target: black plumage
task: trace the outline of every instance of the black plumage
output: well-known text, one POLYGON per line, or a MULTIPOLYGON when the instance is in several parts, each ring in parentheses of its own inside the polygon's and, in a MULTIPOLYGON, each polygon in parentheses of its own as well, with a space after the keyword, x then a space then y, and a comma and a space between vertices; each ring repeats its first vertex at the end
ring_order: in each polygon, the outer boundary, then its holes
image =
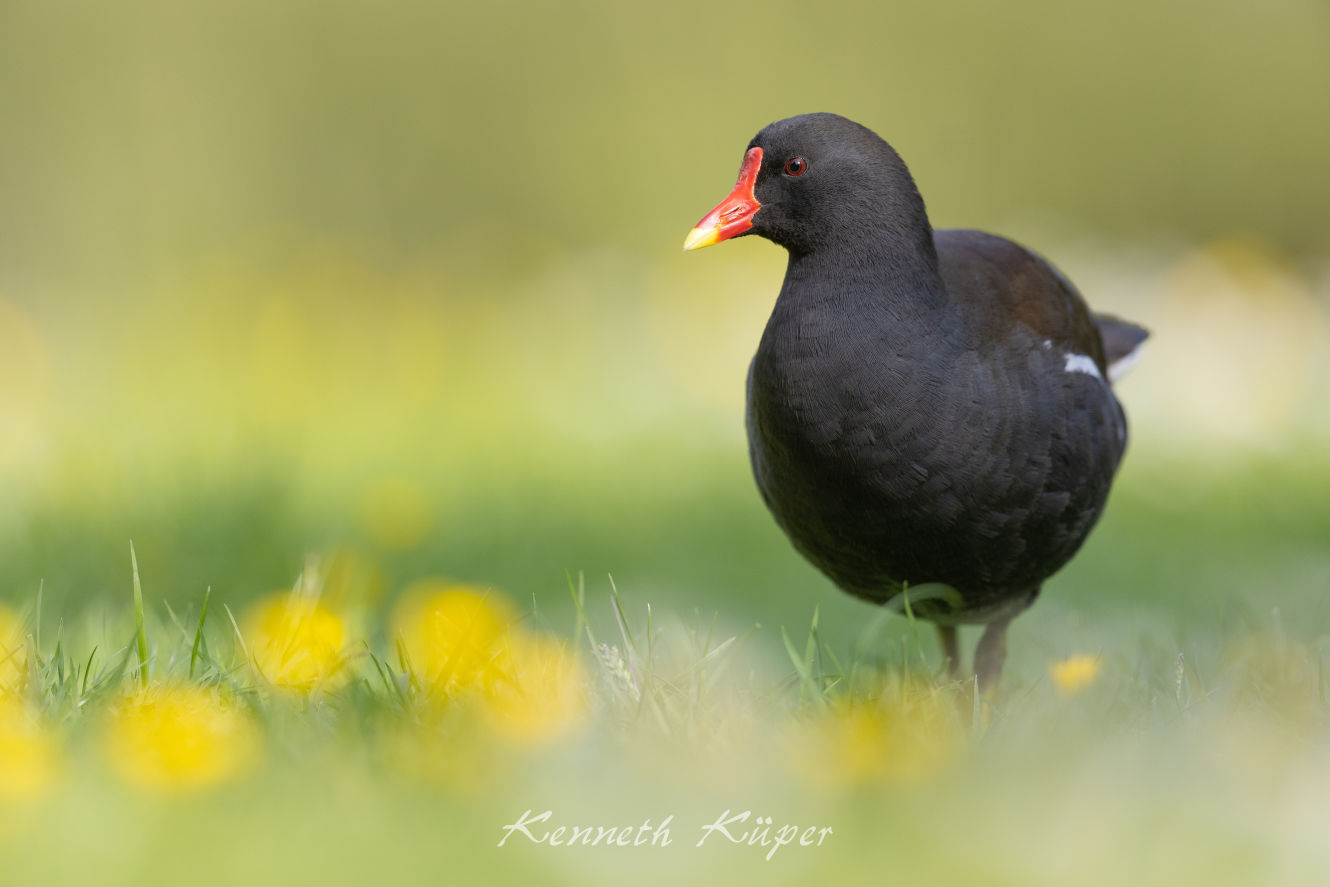
POLYGON ((900 605, 906 585, 913 613, 938 623, 955 667, 955 624, 987 623, 974 663, 982 685, 990 686, 1001 672, 1006 624, 1034 600, 1043 582, 1072 558, 1101 514, 1128 436, 1124 414, 1109 385, 1110 366, 1129 358, 1147 334, 1132 323, 1093 315, 1071 283, 1044 259, 1009 240, 972 230, 933 230, 911 175, 895 151, 872 131, 837 115, 810 114, 771 123, 753 139, 737 193, 748 194, 746 228, 735 230, 741 211, 724 203, 690 236, 690 245, 706 245, 697 232, 720 231, 706 242, 757 233, 788 249, 787 274, 749 371, 747 420, 752 467, 764 501, 797 550, 846 591, 874 602, 900 605))

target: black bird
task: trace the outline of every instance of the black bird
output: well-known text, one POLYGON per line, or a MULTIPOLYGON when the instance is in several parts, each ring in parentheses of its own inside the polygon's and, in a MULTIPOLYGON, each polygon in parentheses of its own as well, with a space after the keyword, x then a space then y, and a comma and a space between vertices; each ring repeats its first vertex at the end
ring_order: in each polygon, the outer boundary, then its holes
POLYGON ((1091 312, 1071 282, 1046 260, 1010 240, 973 230, 933 230, 914 180, 896 151, 870 129, 837 115, 819 112, 773 122, 750 141, 735 189, 687 236, 687 250, 754 233, 788 250, 787 274, 747 376, 747 421, 751 463, 762 497, 795 548, 845 591, 870 601, 902 607, 937 624, 952 674, 958 671, 956 625, 985 624, 973 665, 982 691, 995 687, 1003 666, 1007 624, 1034 601, 1044 581, 1070 560, 1101 514, 1128 437, 1124 412, 1109 386, 1149 334, 1137 325, 1091 312))

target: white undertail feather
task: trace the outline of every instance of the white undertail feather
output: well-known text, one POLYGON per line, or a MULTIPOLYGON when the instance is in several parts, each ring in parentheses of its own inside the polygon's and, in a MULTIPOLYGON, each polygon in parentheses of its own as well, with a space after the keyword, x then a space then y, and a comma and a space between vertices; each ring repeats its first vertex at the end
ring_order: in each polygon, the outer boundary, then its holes
POLYGON ((1135 364, 1138 360, 1144 344, 1144 340, 1125 355, 1109 364, 1108 369, 1109 381, 1115 383, 1121 379, 1135 364))

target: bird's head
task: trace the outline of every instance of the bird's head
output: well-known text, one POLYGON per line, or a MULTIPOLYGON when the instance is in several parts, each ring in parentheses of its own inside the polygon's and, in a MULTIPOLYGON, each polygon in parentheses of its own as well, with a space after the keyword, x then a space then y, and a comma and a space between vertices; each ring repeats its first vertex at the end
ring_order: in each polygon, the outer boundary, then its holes
POLYGON ((766 126, 748 144, 737 183, 731 193, 696 225, 685 240, 684 250, 701 248, 738 236, 757 233, 797 254, 811 253, 828 244, 851 244, 862 238, 879 238, 893 230, 904 233, 928 226, 922 200, 906 167, 893 148, 871 130, 836 114, 816 113, 786 118, 766 126))

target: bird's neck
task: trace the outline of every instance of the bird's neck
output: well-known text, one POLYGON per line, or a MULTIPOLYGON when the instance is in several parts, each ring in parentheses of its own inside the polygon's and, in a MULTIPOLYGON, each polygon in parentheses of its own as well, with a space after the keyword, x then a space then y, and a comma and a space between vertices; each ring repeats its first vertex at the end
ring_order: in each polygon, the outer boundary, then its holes
POLYGON ((854 317, 877 318, 888 325, 912 321, 922 323, 948 308, 945 286, 941 277, 931 228, 925 224, 900 230, 862 229, 835 242, 804 253, 791 252, 779 302, 786 302, 788 308, 797 308, 816 299, 820 309, 842 310, 854 317))

